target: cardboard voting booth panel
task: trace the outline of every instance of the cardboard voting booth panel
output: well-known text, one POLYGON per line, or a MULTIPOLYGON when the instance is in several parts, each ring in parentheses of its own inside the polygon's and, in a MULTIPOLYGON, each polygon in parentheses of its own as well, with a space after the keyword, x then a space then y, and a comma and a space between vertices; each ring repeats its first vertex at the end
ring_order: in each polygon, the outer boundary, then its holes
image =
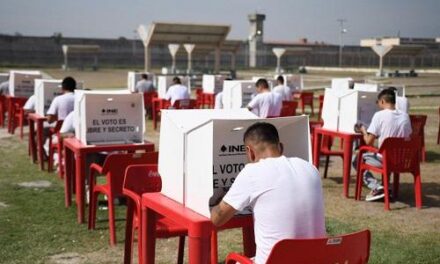
POLYGON ((349 133, 354 133, 354 125, 358 123, 368 127, 375 112, 379 111, 376 102, 378 92, 367 92, 352 90, 336 90, 326 88, 322 116, 324 123, 323 127, 327 129, 349 133))
MULTIPOLYGON (((34 91, 35 99, 35 109, 37 114, 44 116, 49 108, 53 100, 57 96, 62 95, 61 86, 62 80, 44 79, 35 79, 35 87, 34 91)), ((76 89, 83 89, 83 82, 76 82, 76 89)))
POLYGON ((383 90, 388 88, 393 87, 397 89, 397 93, 396 91, 397 96, 404 97, 406 96, 405 89, 405 85, 393 84, 388 84, 386 85, 380 85, 378 86, 378 90, 379 92, 383 90))
MULTIPOLYGON (((98 91, 88 90, 89 91, 83 90, 75 90, 75 99, 73 113, 74 117, 75 135, 76 138, 84 142, 85 145, 88 142, 83 139, 88 136, 82 133, 87 130, 87 124, 85 118, 91 115, 86 115, 86 110, 91 111, 81 105, 83 103, 83 99, 85 95, 99 95, 104 97, 101 98, 114 98, 118 99, 118 97, 112 97, 110 96, 127 95, 132 94, 126 89, 122 90, 102 90, 98 91)), ((99 144, 122 143, 126 140, 116 140, 114 141, 109 138, 105 138, 107 141, 94 142, 95 144, 99 144)), ((118 111, 118 115, 113 116, 120 116, 122 112, 118 111)), ((142 94, 134 94, 137 95, 142 97, 142 94)), ((94 111, 95 115, 98 112, 94 111)), ((112 101, 106 101, 109 103, 112 101)), ((103 108, 99 109, 102 111, 103 108)), ((98 105, 95 106, 99 107, 98 105)), ((89 108, 92 109, 92 107, 89 108)))
POLYGON ((255 82, 247 80, 248 81, 231 80, 233 81, 224 81, 223 86, 223 105, 224 109, 232 109, 245 108, 251 100, 257 93, 255 85, 255 82))
POLYGON ((203 92, 205 93, 212 94, 216 94, 222 91, 223 87, 223 82, 225 78, 224 76, 220 75, 208 75, 204 74, 202 78, 202 84, 203 92))
POLYGON ((23 97, 28 98, 34 94, 34 80, 43 78, 39 71, 10 71, 9 88, 9 95, 16 97, 23 97))
MULTIPOLYGON (((173 81, 172 81, 175 76, 158 76, 157 79, 157 87, 158 97, 161 98, 165 98, 165 96, 169 87, 172 85, 173 85, 173 81)), ((189 94, 190 92, 190 79, 189 77, 185 77, 179 76, 182 85, 186 86, 188 89, 189 94)))
POLYGON ((148 80, 152 81, 154 86, 156 86, 155 80, 155 76, 153 73, 145 72, 128 72, 127 85, 129 91, 131 92, 135 92, 136 83, 142 79, 141 75, 143 74, 147 74, 148 78, 148 80))
POLYGON ((334 89, 344 89, 342 90, 350 89, 350 83, 354 80, 351 78, 333 78, 331 81, 331 88, 334 89))
MULTIPOLYGON (((271 123, 276 126, 279 132, 280 138, 284 145, 284 152, 286 156, 296 156, 311 161, 311 151, 309 133, 308 117, 304 116, 273 119, 260 119, 242 109, 237 110, 207 110, 211 112, 202 113, 194 111, 184 111, 168 110, 163 112, 163 120, 168 124, 161 129, 159 159, 159 169, 162 179, 162 193, 191 209, 207 217, 210 215, 210 207, 218 204, 234 182, 235 178, 244 167, 247 161, 243 139, 243 135, 247 128, 256 122, 263 121, 271 123), (296 140, 292 141, 292 134, 296 140)), ((250 213, 246 209, 245 211, 240 213, 250 213)))
POLYGON ((378 90, 378 86, 377 84, 361 83, 355 83, 353 88, 354 90, 370 92, 377 92, 378 90))
MULTIPOLYGON (((284 84, 289 87, 290 87, 292 91, 296 91, 301 90, 304 88, 303 76, 302 75, 290 74, 284 74, 282 75, 281 75, 284 79, 284 84)), ((276 80, 280 75, 274 75, 275 82, 276 84, 276 80)))

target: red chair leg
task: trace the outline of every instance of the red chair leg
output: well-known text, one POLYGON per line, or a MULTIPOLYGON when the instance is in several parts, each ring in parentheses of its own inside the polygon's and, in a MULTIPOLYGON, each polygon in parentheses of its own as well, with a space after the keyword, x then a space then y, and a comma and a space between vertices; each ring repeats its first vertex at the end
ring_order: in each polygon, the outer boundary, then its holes
POLYGON ((422 193, 421 180, 420 171, 419 171, 414 174, 415 179, 414 186, 415 199, 416 207, 420 209, 421 209, 422 205, 422 193))
MULTIPOLYGON (((95 229, 96 219, 96 213, 97 209, 98 197, 99 193, 97 192, 90 191, 89 212, 89 216, 88 229, 95 229)), ((92 186, 89 187, 92 188, 92 186)))
POLYGON ((387 212, 388 211, 390 210, 389 191, 389 176, 390 176, 388 172, 386 170, 383 175, 384 195, 385 193, 384 202, 384 208, 387 212))
POLYGON ((133 213, 134 215, 134 205, 132 200, 128 199, 127 204, 126 225, 125 239, 124 260, 124 264, 131 264, 134 235, 134 226, 133 222, 134 218, 133 213))
POLYGON ((107 196, 108 200, 108 213, 109 223, 110 239, 110 243, 112 246, 116 245, 116 238, 115 221, 114 202, 114 198, 110 195, 107 196))
POLYGON ((218 263, 218 248, 217 243, 218 245, 217 231, 213 230, 211 233, 211 263, 218 263))
POLYGON ((178 261, 177 259, 178 264, 183 264, 184 256, 185 240, 185 236, 180 236, 179 239, 178 256, 178 261))

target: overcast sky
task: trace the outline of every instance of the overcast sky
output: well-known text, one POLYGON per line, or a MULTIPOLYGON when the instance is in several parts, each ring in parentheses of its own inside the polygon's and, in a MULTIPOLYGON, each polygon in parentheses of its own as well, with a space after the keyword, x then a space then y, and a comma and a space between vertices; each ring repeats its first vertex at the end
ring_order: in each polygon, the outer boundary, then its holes
POLYGON ((152 21, 169 22, 184 22, 226 24, 232 26, 228 39, 247 39, 249 27, 247 15, 256 11, 266 14, 264 41, 293 41, 303 37, 313 40, 339 44, 339 25, 336 19, 343 18, 347 20, 345 26, 348 31, 344 36, 345 44, 358 44, 361 38, 381 36, 396 36, 400 30, 401 37, 440 37, 440 0, 268 0, 264 1, 240 0, 182 0, 178 1, 162 0, 6 0, 0 0, 0 34, 12 34, 18 32, 24 35, 49 36, 56 32, 61 32, 63 36, 78 37, 116 38, 122 36, 129 38, 134 38, 134 30, 140 24, 149 25, 152 21))

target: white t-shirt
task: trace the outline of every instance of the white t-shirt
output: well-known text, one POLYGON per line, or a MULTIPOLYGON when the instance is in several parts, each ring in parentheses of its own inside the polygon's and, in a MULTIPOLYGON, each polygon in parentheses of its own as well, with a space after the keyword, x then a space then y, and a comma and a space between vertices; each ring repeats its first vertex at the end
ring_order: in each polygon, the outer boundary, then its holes
POLYGON ((72 111, 66 116, 60 129, 60 133, 64 134, 65 133, 73 133, 75 132, 74 121, 74 112, 72 111))
POLYGON ((257 94, 249 103, 247 106, 251 108, 253 113, 260 117, 265 118, 269 116, 279 116, 282 108, 282 100, 281 96, 277 93, 267 92, 257 94))
POLYGON ((154 87, 152 81, 143 79, 139 81, 136 84, 135 88, 135 92, 144 93, 148 92, 152 92, 154 91, 154 87))
POLYGON ((47 115, 56 115, 59 121, 60 120, 64 120, 69 113, 73 111, 74 107, 74 93, 70 92, 67 92, 54 98, 47 112, 47 115))
POLYGON ((408 114, 396 109, 396 110, 385 109, 375 113, 369 126, 367 132, 374 135, 378 138, 379 144, 378 146, 380 147, 382 143, 386 138, 391 137, 396 137, 407 138, 411 135, 412 131, 410 119, 408 114))
POLYGON ((321 180, 319 173, 313 165, 299 158, 288 158, 281 156, 277 158, 267 158, 255 163, 247 164, 238 176, 223 200, 235 209, 240 211, 249 206, 253 209, 255 241, 257 246, 255 263, 264 264, 274 245, 280 240, 298 238, 317 238, 326 236, 325 228, 324 209, 321 180))
POLYGON ((409 109, 409 102, 407 98, 405 97, 400 96, 396 96, 396 109, 397 109, 405 113, 408 113, 409 109))
POLYGON ((33 96, 30 96, 23 107, 24 110, 30 111, 34 111, 35 109, 35 103, 36 99, 35 95, 31 95, 33 96))
POLYGON ((223 109, 223 92, 219 92, 215 97, 215 104, 214 109, 223 109))
POLYGON ((281 95, 283 101, 291 101, 291 95, 292 95, 290 87, 283 85, 279 85, 275 87, 274 87, 272 91, 273 92, 277 93, 281 95))
POLYGON ((176 84, 171 86, 170 86, 166 94, 164 99, 169 100, 171 100, 171 105, 175 105, 174 104, 176 100, 186 99, 190 99, 190 94, 189 96, 188 88, 185 86, 180 84, 176 84))

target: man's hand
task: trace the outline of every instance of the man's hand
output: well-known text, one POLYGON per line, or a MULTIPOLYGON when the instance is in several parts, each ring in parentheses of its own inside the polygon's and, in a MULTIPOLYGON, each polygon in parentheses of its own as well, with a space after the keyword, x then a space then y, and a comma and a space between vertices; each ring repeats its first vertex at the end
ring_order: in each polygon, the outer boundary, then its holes
POLYGON ((216 226, 220 226, 224 224, 228 221, 234 216, 237 211, 231 206, 222 200, 220 203, 211 209, 211 219, 212 223, 216 226))
POLYGON ((52 123, 56 121, 57 120, 56 116, 52 115, 48 115, 46 116, 47 120, 48 123, 52 123))

